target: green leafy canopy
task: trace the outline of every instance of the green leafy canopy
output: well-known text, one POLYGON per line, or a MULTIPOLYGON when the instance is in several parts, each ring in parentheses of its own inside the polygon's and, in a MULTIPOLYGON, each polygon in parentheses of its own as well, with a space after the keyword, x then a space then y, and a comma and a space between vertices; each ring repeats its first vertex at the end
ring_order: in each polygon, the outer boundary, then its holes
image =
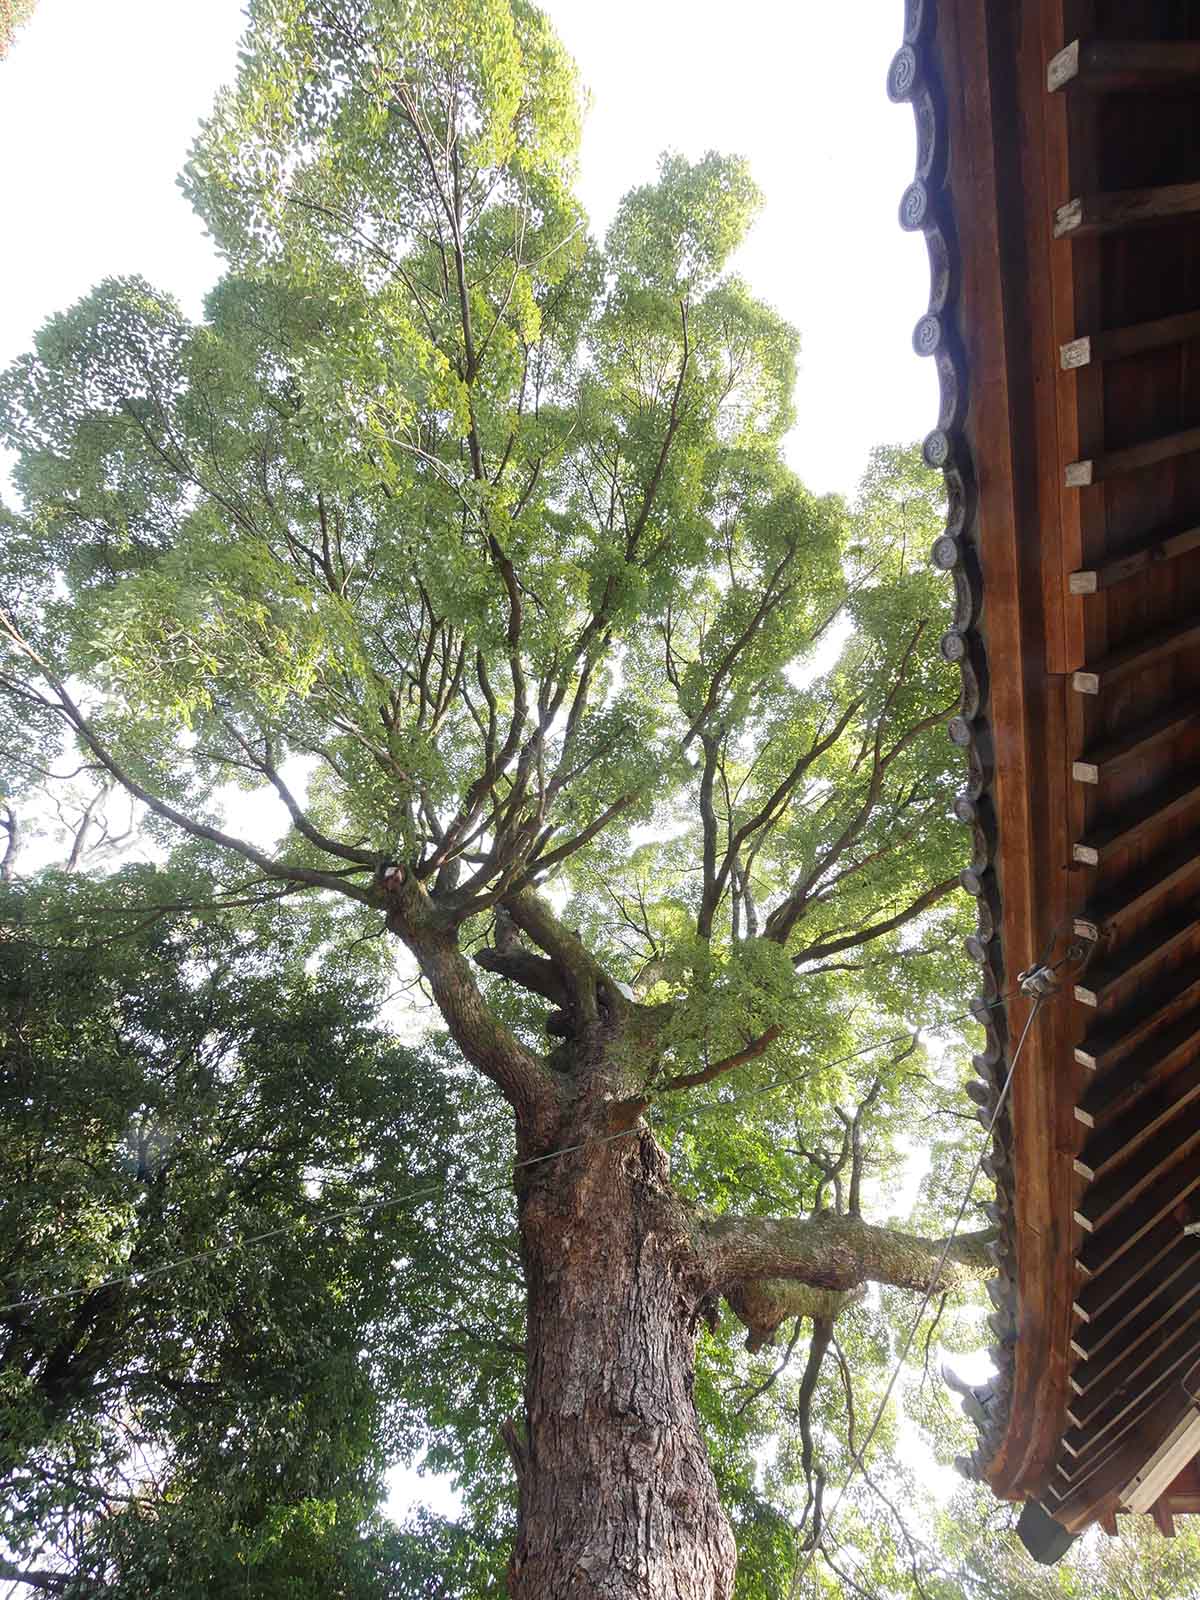
MULTIPOLYGON (((51 322, 0 382, 0 440, 16 454, 17 505, 4 512, 1 686, 19 734, 0 733, 0 772, 14 807, 66 732, 87 768, 137 798, 160 837, 193 834, 188 870, 219 899, 260 898, 237 929, 158 925, 89 959, 4 945, 18 1027, 8 1045, 22 1073, 41 1061, 62 1095, 61 1153, 44 1147, 45 1091, 11 1100, 6 1148, 37 1171, 12 1227, 54 1282, 89 1280, 270 1215, 299 1222, 272 1274, 184 1274, 171 1292, 121 1300, 132 1380, 150 1385, 139 1427, 187 1468, 139 1548, 158 1561, 173 1526, 230 1574, 271 1556, 280 1586, 371 1505, 382 1455, 427 1445, 468 1494, 463 1526, 387 1547, 411 1593, 490 1593, 513 1507, 496 1428, 519 1388, 520 1303, 508 1206, 461 1203, 443 1228, 374 1228, 334 1250, 306 1224, 314 1164, 325 1196, 401 1181, 436 1141, 463 1138, 496 1163, 506 1136, 497 1108, 441 1040, 408 1052, 369 1027, 382 926, 382 865, 399 861, 467 951, 500 949, 499 911, 540 890, 568 934, 660 1030, 641 1082, 684 1195, 713 1212, 854 1209, 862 1189, 889 1203, 908 1152, 953 1094, 960 1058, 880 1048, 904 1024, 948 1022, 964 994, 956 755, 940 729, 954 693, 935 641, 944 598, 924 560, 941 514, 939 485, 912 450, 876 451, 857 501, 811 495, 785 464, 799 338, 733 269, 760 200, 742 161, 668 153, 596 239, 574 193, 582 103, 574 68, 542 13, 517 0, 253 0, 238 78, 203 129, 181 181, 227 263, 198 323, 142 279, 108 280, 51 322), (253 1409, 271 1420, 236 1517, 207 1522, 253 1409), (179 1128, 166 1186, 128 1177, 129 1128, 179 1128), (311 891, 307 930, 283 948, 270 895, 311 891), (197 1422, 164 1380, 229 1384, 220 1410, 197 1422), (279 839, 264 846, 244 815, 249 791, 272 798, 279 839), (390 1249, 411 1272, 403 1304, 383 1304, 390 1249), (366 1382, 353 1351, 365 1324, 382 1356, 366 1382), (285 1375, 316 1371, 307 1398, 261 1369, 274 1358, 285 1375), (255 1357, 238 1317, 271 1332, 255 1357), (63 1249, 55 1269, 40 1253, 56 1229, 63 1249), (272 1485, 270 1452, 296 1473, 272 1485)), ((744 1596, 770 1593, 795 1546, 787 1523, 812 1467, 790 1444, 763 1460, 798 1399, 794 1375, 754 1396, 769 1371, 723 1328, 708 1341, 698 1389, 722 1486, 744 1546, 744 1596)), ((847 1308, 810 1412, 825 1460, 842 1472, 892 1353, 887 1306, 878 1296, 847 1308)), ((101 1476, 119 1453, 111 1420, 87 1402, 59 1425, 27 1376, 4 1394, 39 1461, 101 1476)), ((11 917, 44 910, 105 930, 152 882, 131 870, 85 888, 46 882, 11 917)), ((541 1054, 551 1006, 514 989, 496 960, 479 982, 494 1025, 541 1054)), ((26 1549, 48 1517, 74 1523, 50 1501, 19 1500, 4 1541, 26 1549)), ((960 1140, 938 1144, 925 1207, 937 1227, 960 1140)), ((969 1344, 977 1326, 966 1311, 942 1336, 969 1344)), ((899 1534, 879 1560, 904 1565, 899 1534)), ((60 1317, 29 1337, 60 1339, 60 1317)))

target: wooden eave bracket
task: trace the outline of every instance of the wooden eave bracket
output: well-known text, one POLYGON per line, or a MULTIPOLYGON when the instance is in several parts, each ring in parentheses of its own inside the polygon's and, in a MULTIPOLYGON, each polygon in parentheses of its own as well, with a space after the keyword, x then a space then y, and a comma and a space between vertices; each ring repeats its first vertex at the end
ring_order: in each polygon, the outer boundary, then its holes
POLYGON ((1091 458, 1067 463, 1064 470, 1064 487, 1069 488, 1084 488, 1109 479, 1145 469, 1171 459, 1200 451, 1200 428, 1192 428, 1145 441, 1139 444, 1091 458))
POLYGON ((1084 236, 1185 220, 1200 212, 1200 183, 1186 183, 1122 190, 1093 192, 1076 196, 1054 210, 1053 237, 1084 236))
POLYGON ((1183 82, 1200 76, 1200 44, 1188 41, 1082 39, 1077 37, 1052 57, 1047 66, 1047 90, 1052 93, 1067 89, 1101 92, 1155 88, 1164 84, 1183 82))
POLYGON ((1169 532, 1165 530, 1152 534, 1143 542, 1093 569, 1080 569, 1069 574, 1068 591, 1075 595, 1091 594, 1108 589, 1160 563, 1176 559, 1200 548, 1200 524, 1169 532))

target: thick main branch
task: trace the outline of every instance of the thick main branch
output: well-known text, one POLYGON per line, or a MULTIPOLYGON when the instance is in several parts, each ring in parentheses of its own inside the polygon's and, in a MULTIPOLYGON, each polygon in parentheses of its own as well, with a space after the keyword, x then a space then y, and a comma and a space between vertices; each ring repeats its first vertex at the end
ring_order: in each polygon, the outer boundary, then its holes
POLYGON ((459 947, 455 917, 438 907, 414 877, 401 869, 383 881, 383 890, 387 903, 387 925, 414 954, 452 1038, 470 1063, 497 1085, 517 1114, 519 1124, 528 1135, 535 1136, 543 1113, 551 1108, 554 1098, 553 1083, 545 1066, 488 1007, 476 983, 469 961, 459 947))
POLYGON ((795 1219, 717 1217, 698 1222, 695 1239, 713 1286, 723 1293, 747 1279, 781 1279, 816 1288, 849 1291, 871 1282, 919 1291, 930 1289, 952 1290, 994 1275, 995 1269, 986 1246, 995 1237, 992 1230, 961 1235, 951 1243, 939 1271, 944 1242, 865 1223, 858 1218, 829 1215, 795 1219))

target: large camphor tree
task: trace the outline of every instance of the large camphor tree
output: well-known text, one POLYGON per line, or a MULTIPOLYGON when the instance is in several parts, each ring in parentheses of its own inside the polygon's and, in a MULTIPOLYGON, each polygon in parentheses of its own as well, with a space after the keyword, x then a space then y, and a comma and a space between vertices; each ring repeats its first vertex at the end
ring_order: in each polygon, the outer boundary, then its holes
POLYGON ((656 182, 630 191, 600 245, 572 193, 581 104, 573 69, 542 14, 517 0, 255 0, 238 80, 201 133, 183 182, 229 266, 197 325, 144 281, 107 282, 47 327, 0 385, 0 414, 22 506, 6 515, 1 683, 31 748, 50 750, 64 728, 88 766, 134 799, 164 840, 188 834, 237 897, 308 895, 320 903, 328 937, 395 936, 456 1050, 511 1109, 526 1320, 524 1409, 504 1426, 519 1502, 508 1582, 512 1596, 714 1600, 732 1593, 736 1553, 693 1403, 697 1331, 729 1306, 758 1346, 791 1317, 813 1319, 801 1407, 809 1405, 837 1316, 875 1285, 943 1294, 990 1270, 983 1231, 941 1241, 866 1221, 916 1057, 888 1042, 906 1017, 943 1021, 958 1006, 955 760, 940 728, 953 696, 935 646, 940 596, 923 564, 938 510, 936 487, 907 456, 879 455, 856 513, 807 493, 783 463, 798 341, 727 267, 757 203, 737 160, 664 158, 656 182), (282 809, 284 837, 266 847, 246 797, 263 792, 282 809))

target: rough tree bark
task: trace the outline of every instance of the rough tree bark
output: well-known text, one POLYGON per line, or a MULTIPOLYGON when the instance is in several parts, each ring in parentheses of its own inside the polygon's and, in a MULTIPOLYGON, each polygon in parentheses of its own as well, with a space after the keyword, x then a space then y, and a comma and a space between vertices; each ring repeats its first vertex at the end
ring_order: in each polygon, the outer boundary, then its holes
POLYGON ((670 1192, 665 1155, 644 1127, 628 1138, 597 1144, 536 1176, 521 1199, 521 1232, 528 1298, 526 1421, 523 1433, 509 1436, 519 1483, 519 1528, 509 1573, 512 1600, 614 1600, 666 1596, 674 1600, 728 1600, 737 1557, 733 1535, 720 1503, 692 1397, 697 1322, 705 1290, 684 1210, 670 1192))

